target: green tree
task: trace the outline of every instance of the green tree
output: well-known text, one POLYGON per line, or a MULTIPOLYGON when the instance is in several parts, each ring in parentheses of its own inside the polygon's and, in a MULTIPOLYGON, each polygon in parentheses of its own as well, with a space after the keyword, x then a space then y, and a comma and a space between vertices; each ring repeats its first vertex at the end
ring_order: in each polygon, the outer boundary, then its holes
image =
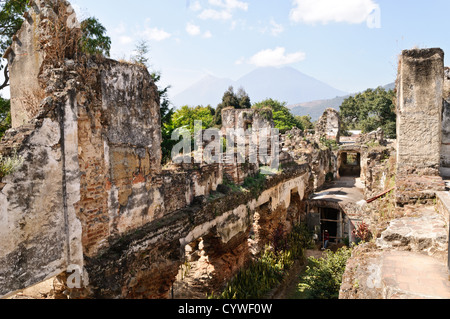
POLYGON ((217 107, 215 113, 214 119, 214 123, 219 126, 222 124, 222 110, 229 107, 232 107, 236 109, 247 109, 251 108, 251 102, 250 98, 243 88, 239 88, 237 92, 234 92, 234 87, 230 86, 223 96, 222 101, 217 107))
POLYGON ((10 104, 10 100, 5 99, 1 97, 0 98, 0 140, 4 134, 7 130, 11 128, 11 123, 10 104))
MULTIPOLYGON (((171 140, 171 136, 174 129, 172 118, 174 112, 169 99, 168 92, 171 86, 162 87, 158 85, 162 77, 160 72, 150 71, 151 78, 158 87, 158 93, 160 101, 161 128, 162 134, 162 142, 161 146, 162 150, 162 160, 163 164, 169 161, 171 157, 171 151, 176 142, 171 140)), ((143 66, 148 69, 150 69, 150 59, 148 56, 150 48, 146 40, 139 40, 135 47, 134 53, 131 57, 132 62, 143 66)))
MULTIPOLYGON (((12 38, 15 33, 19 30, 22 24, 24 19, 23 15, 25 11, 29 8, 29 0, 6 0, 1 4, 0 19, 0 56, 3 56, 6 50, 12 43, 12 38)), ((0 91, 9 85, 9 79, 8 66, 3 63, 0 66, 0 71, 2 71, 4 75, 4 80, 2 84, 0 84, 0 91)))
POLYGON ((150 50, 147 41, 143 40, 139 40, 135 47, 134 54, 131 58, 132 62, 143 65, 144 66, 148 68, 150 68, 148 54, 150 50))
POLYGON ((95 17, 91 17, 82 21, 81 24, 82 36, 80 40, 80 46, 83 52, 90 54, 101 54, 109 57, 110 53, 111 43, 111 39, 106 33, 106 28, 95 17))
POLYGON ((261 108, 271 108, 273 113, 273 119, 275 124, 275 128, 279 129, 280 133, 284 134, 285 132, 290 130, 295 127, 303 130, 304 128, 302 123, 298 119, 294 117, 290 111, 286 106, 287 102, 280 102, 276 100, 272 99, 266 99, 266 100, 254 104, 252 107, 256 109, 261 108))
POLYGON ((306 115, 304 116, 297 116, 295 117, 297 121, 298 121, 303 124, 302 125, 305 131, 306 130, 313 130, 315 127, 314 122, 313 124, 312 119, 310 115, 306 115))
POLYGON ((184 127, 186 127, 193 135, 194 131, 194 121, 202 121, 202 129, 204 130, 210 128, 214 125, 214 117, 212 112, 212 108, 208 107, 199 106, 195 107, 183 106, 173 114, 172 119, 172 125, 174 129, 184 127))
MULTIPOLYGON (((6 0, 1 2, 0 3, 0 56, 3 56, 6 50, 12 43, 12 36, 17 33, 21 26, 24 20, 23 14, 30 8, 29 4, 29 0, 6 0)), ((82 21, 80 25, 81 25, 82 36, 79 45, 82 51, 91 54, 95 54, 99 53, 108 56, 110 55, 111 40, 106 34, 106 28, 93 16, 82 21)), ((4 74, 4 80, 0 87, 0 91, 9 85, 9 80, 8 67, 4 60, 1 61, 4 62, 0 65, 0 69, 4 74)))
POLYGON ((386 91, 383 87, 378 87, 376 90, 369 89, 364 92, 348 98, 343 102, 340 108, 340 113, 344 130, 353 129, 358 129, 363 131, 363 133, 368 133, 379 128, 383 129, 387 137, 392 138, 396 138, 396 117, 394 101, 395 93, 393 90, 386 91))

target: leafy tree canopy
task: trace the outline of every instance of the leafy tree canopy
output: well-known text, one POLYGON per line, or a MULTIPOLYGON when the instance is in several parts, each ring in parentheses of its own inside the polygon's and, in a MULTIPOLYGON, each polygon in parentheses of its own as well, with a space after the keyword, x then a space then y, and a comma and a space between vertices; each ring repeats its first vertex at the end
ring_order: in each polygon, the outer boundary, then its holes
POLYGON ((222 101, 217 107, 215 113, 214 122, 217 126, 222 124, 222 119, 221 114, 223 109, 230 107, 237 109, 247 109, 251 108, 251 102, 250 98, 243 88, 239 88, 237 92, 234 92, 234 87, 230 86, 223 96, 222 101))
POLYGON ((304 128, 303 123, 291 114, 290 110, 286 106, 287 102, 281 102, 272 99, 268 99, 261 102, 255 103, 252 108, 271 108, 273 113, 273 119, 275 124, 275 128, 279 129, 280 133, 284 134, 285 132, 290 130, 296 127, 303 130, 304 128))
POLYGON ((0 98, 0 139, 9 128, 11 128, 11 123, 10 104, 10 100, 5 99, 1 97, 0 98))
POLYGON ((110 37, 106 35, 106 28, 95 17, 91 17, 82 21, 81 24, 82 36, 80 42, 80 46, 83 52, 90 54, 101 54, 109 57, 110 55, 111 41, 110 37))
POLYGON ((193 135, 194 131, 194 121, 202 121, 202 130, 210 128, 214 125, 214 117, 213 113, 214 109, 209 106, 205 107, 201 106, 194 107, 184 106, 175 112, 172 117, 172 124, 174 129, 184 127, 186 127, 193 135))
MULTIPOLYGON (((29 4, 29 0, 6 0, 0 2, 0 54, 2 57, 6 50, 12 43, 12 37, 20 28, 24 20, 23 14, 30 8, 29 4)), ((109 57, 111 45, 111 39, 106 34, 106 28, 93 16, 82 21, 81 24, 82 36, 79 43, 82 51, 91 54, 102 54, 109 57)), ((9 84, 8 66, 3 62, 0 66, 0 71, 3 70, 5 80, 0 86, 0 90, 8 86, 9 84)))
POLYGON ((313 122, 312 123, 312 118, 310 115, 306 115, 304 116, 298 116, 294 117, 300 122, 301 122, 304 129, 305 130, 314 130, 315 126, 313 122))
POLYGON ((383 129, 387 137, 392 138, 396 138, 396 117, 394 101, 395 93, 393 90, 386 91, 383 87, 378 87, 376 90, 369 89, 352 97, 347 98, 342 104, 340 108, 340 113, 343 124, 343 129, 346 130, 354 129, 363 131, 363 133, 368 133, 381 128, 383 129))

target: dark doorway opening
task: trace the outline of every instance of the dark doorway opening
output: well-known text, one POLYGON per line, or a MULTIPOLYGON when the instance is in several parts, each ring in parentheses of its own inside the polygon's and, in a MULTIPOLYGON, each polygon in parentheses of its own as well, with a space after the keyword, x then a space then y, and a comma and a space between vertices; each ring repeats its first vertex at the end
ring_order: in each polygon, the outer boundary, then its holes
POLYGON ((339 235, 339 229, 341 225, 340 211, 335 209, 329 208, 320 208, 321 212, 320 216, 321 220, 321 231, 322 237, 326 229, 330 236, 330 243, 338 243, 341 239, 339 235))
POLYGON ((345 152, 340 155, 341 164, 339 168, 339 173, 341 177, 359 177, 361 174, 361 154, 357 152, 345 152))

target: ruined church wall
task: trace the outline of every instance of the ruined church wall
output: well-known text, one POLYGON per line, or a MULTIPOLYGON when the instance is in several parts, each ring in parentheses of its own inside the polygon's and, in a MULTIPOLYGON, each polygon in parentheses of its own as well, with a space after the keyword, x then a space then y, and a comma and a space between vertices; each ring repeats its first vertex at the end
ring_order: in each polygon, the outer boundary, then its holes
POLYGON ((38 102, 34 96, 43 94, 38 79, 40 68, 44 59, 44 54, 36 48, 39 40, 39 30, 38 26, 41 22, 42 17, 39 13, 39 10, 31 10, 24 22, 21 28, 14 38, 11 48, 6 55, 10 55, 9 61, 11 105, 11 113, 12 127, 15 128, 27 123, 33 116, 33 106, 38 102))
POLYGON ((441 173, 445 176, 450 176, 450 68, 445 68, 444 81, 444 101, 443 110, 442 133, 441 161, 441 173))
POLYGON ((442 112, 444 68, 443 64, 444 52, 440 49, 427 49, 423 50, 403 50, 399 63, 399 72, 397 82, 397 89, 398 93, 397 102, 397 156, 398 174, 413 174, 438 175, 441 161, 441 144, 442 112))
POLYGON ((160 146, 161 140, 159 102, 155 86, 147 70, 137 65, 122 64, 111 60, 97 61, 90 61, 89 70, 94 70, 95 74, 92 81, 88 87, 95 88, 92 92, 85 92, 83 87, 78 93, 84 104, 80 106, 80 118, 78 122, 80 146, 79 156, 82 179, 82 199, 79 205, 80 216, 84 225, 83 244, 88 255, 95 254, 109 236, 118 234, 140 226, 152 220, 155 216, 152 200, 157 196, 151 185, 152 178, 161 172, 161 153, 160 146), (100 88, 95 85, 100 82, 100 88))
MULTIPOLYGON (((111 246, 102 250, 100 254, 90 259, 86 267, 89 274, 90 284, 86 291, 72 291, 73 296, 89 296, 107 298, 170 298, 173 285, 182 267, 186 263, 185 248, 189 246, 204 252, 201 259, 191 263, 191 272, 184 277, 185 281, 177 283, 183 287, 179 292, 176 288, 175 293, 200 291, 199 296, 204 299, 205 294, 219 289, 239 271, 252 257, 249 247, 249 238, 255 222, 255 215, 261 207, 266 207, 271 213, 265 216, 264 222, 260 219, 260 226, 268 231, 281 223, 292 224, 300 219, 302 206, 297 203, 307 198, 313 191, 311 174, 308 164, 298 167, 288 169, 268 180, 264 190, 256 197, 250 192, 240 192, 219 196, 200 202, 195 202, 190 206, 173 212, 138 229, 111 240, 111 246)), ((270 236, 263 236, 262 240, 268 242, 270 236)))
POLYGON ((71 263, 83 267, 83 259, 81 243, 81 225, 76 216, 74 205, 79 198, 78 160, 77 162, 76 123, 74 119, 76 110, 75 101, 68 96, 58 106, 58 116, 34 120, 29 124, 8 132, 0 145, 2 155, 10 155, 13 148, 24 161, 23 165, 14 173, 2 178, 0 182, 0 296, 22 289, 57 275, 65 270, 71 263))
MULTIPOLYGON (((75 206, 80 197, 79 184, 77 105, 74 74, 66 73, 58 64, 64 60, 63 53, 68 57, 74 52, 68 42, 64 52, 54 50, 56 44, 60 39, 49 37, 53 27, 57 29, 66 23, 71 7, 66 1, 31 1, 31 10, 24 15, 26 19, 20 31, 14 36, 12 45, 5 54, 10 67, 13 128, 7 132, 0 143, 0 154, 5 157, 17 155, 23 162, 16 170, 0 180, 0 296, 6 295, 57 275, 65 270, 71 265, 76 265, 82 268, 84 263, 81 241, 82 228, 76 214, 75 206), (58 59, 49 59, 51 52, 61 54, 58 59), (60 16, 56 12, 67 12, 60 16), (47 44, 42 46, 44 38, 47 44)), ((72 43, 76 41, 79 29, 73 28, 66 28, 66 35, 72 43)))
POLYGON ((323 115, 319 119, 315 128, 315 139, 318 144, 321 139, 327 139, 336 141, 336 143, 340 143, 340 129, 341 124, 340 117, 338 111, 330 108, 325 111, 323 115))

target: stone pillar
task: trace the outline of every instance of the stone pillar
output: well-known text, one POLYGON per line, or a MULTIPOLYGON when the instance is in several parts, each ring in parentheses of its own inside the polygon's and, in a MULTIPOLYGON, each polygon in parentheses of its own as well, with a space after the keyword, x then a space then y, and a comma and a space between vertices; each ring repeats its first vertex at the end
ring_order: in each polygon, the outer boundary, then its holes
POLYGON ((339 114, 336 110, 329 108, 324 113, 317 122, 316 127, 315 139, 318 144, 322 138, 336 141, 336 143, 340 144, 340 130, 341 122, 339 114))
POLYGON ((442 127, 442 136, 441 159, 441 166, 440 170, 441 176, 450 177, 450 68, 445 68, 444 87, 444 103, 442 127))
POLYGON ((444 68, 444 52, 438 48, 421 50, 417 49, 403 51, 399 63, 399 72, 397 82, 397 165, 398 174, 429 175, 434 176, 439 175, 441 157, 443 92, 444 68))

